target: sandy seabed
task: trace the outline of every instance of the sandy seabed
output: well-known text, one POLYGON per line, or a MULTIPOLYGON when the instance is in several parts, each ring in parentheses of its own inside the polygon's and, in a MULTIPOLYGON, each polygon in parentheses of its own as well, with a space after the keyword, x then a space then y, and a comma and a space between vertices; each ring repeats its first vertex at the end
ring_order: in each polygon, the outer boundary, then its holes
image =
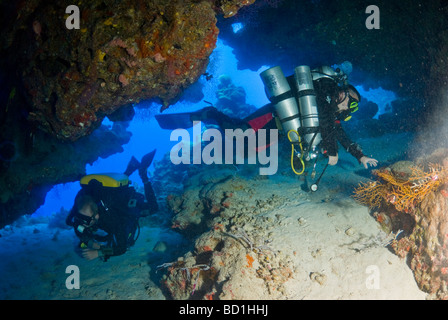
MULTIPOLYGON (((250 181, 251 187, 259 199, 266 199, 275 194, 286 200, 274 209, 263 213, 264 217, 274 222, 269 228, 270 247, 288 257, 292 265, 293 273, 283 285, 282 300, 341 299, 353 300, 364 299, 407 299, 424 300, 427 295, 418 288, 411 271, 405 261, 399 258, 381 243, 388 239, 366 207, 355 202, 347 193, 346 186, 354 185, 361 179, 360 172, 365 176, 369 175, 349 156, 341 154, 340 165, 328 169, 317 192, 313 193, 302 191, 298 177, 281 175, 250 181)), ((0 231, 0 267, 1 273, 0 300, 17 299, 121 299, 164 300, 168 298, 162 291, 159 282, 161 269, 156 273, 155 266, 175 259, 183 254, 182 241, 173 230, 150 225, 143 226, 138 241, 125 255, 111 258, 108 262, 84 260, 75 253, 74 248, 77 242, 72 230, 51 228, 46 223, 22 224, 9 226, 0 231), (79 267, 80 289, 67 289, 66 280, 72 274, 66 273, 68 265, 79 267), (165 253, 155 252, 154 248, 160 240, 169 247, 165 253)), ((400 140, 403 136, 396 136, 386 143, 382 140, 369 140, 362 143, 382 152, 375 157, 382 162, 392 161, 401 151, 396 146, 407 147, 400 140)), ((237 299, 265 299, 270 297, 256 291, 257 287, 250 283, 252 278, 236 275, 240 286, 232 288, 237 299)))

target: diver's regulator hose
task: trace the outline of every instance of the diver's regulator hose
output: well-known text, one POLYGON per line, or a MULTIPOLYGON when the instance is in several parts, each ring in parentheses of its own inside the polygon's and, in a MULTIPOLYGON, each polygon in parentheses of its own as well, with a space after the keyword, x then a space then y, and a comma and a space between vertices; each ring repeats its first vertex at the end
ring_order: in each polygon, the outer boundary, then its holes
POLYGON ((291 146, 292 150, 291 151, 291 167, 293 171, 296 175, 302 175, 305 169, 305 164, 303 160, 303 149, 301 140, 300 136, 297 131, 298 130, 289 130, 287 135, 290 142, 291 142, 291 146), (294 165, 295 149, 294 144, 298 144, 300 147, 300 156, 299 158, 302 165, 302 169, 299 173, 295 168, 294 165), (292 131, 294 133, 298 136, 298 141, 297 143, 293 142, 293 141, 290 135, 292 131))
MULTIPOLYGON (((303 173, 305 169, 305 164, 303 160, 303 154, 304 154, 301 140, 300 136, 297 131, 298 130, 289 130, 287 135, 289 140, 291 143, 291 149, 292 147, 291 156, 291 167, 292 169, 295 174, 299 175, 303 174, 303 173), (300 156, 299 158, 302 165, 302 170, 299 172, 295 169, 293 161, 294 161, 295 153, 295 149, 294 145, 297 144, 300 146, 300 156), (298 137, 298 142, 293 142, 292 138, 290 136, 291 132, 295 133, 298 137)), ((328 166, 328 163, 327 163, 319 177, 315 183, 314 183, 310 186, 310 190, 314 192, 317 191, 319 183, 328 166)), ((315 168, 317 161, 317 157, 315 162, 312 174, 312 178, 314 178, 315 174, 315 168)))

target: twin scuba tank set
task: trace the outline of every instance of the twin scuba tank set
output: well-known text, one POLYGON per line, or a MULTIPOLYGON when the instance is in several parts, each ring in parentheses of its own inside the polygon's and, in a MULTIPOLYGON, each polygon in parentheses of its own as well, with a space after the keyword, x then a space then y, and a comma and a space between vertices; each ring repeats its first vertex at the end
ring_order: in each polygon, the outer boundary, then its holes
MULTIPOLYGON (((323 78, 329 78, 335 81, 339 84, 347 84, 347 76, 343 71, 326 66, 311 70, 309 66, 299 66, 295 68, 293 76, 289 77, 292 82, 289 82, 283 73, 279 65, 261 72, 260 76, 264 84, 267 96, 273 106, 277 120, 279 121, 291 144, 291 168, 295 174, 300 175, 305 171, 305 165, 304 161, 310 161, 314 159, 313 170, 310 178, 314 179, 316 172, 315 170, 319 153, 318 146, 322 139, 320 132, 317 104, 313 81, 323 78), (301 170, 298 172, 294 166, 294 157, 298 158, 302 166, 301 170)), ((311 185, 310 190, 316 191, 320 180, 328 165, 328 163, 315 183, 311 185)))

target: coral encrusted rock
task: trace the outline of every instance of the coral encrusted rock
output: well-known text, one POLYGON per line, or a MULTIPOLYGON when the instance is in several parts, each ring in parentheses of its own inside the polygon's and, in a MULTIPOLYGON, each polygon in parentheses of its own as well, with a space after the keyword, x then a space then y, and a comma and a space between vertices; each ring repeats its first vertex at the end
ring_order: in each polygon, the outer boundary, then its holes
MULTIPOLYGON (((389 184, 395 184, 393 189, 383 189, 385 193, 383 199, 375 204, 371 203, 371 208, 376 207, 376 211, 373 215, 384 228, 396 232, 402 229, 404 235, 392 241, 391 248, 400 258, 406 258, 414 274, 415 279, 420 289, 429 294, 428 299, 448 299, 448 293, 448 180, 447 176, 448 160, 448 149, 438 149, 428 156, 417 159, 415 163, 404 161, 398 162, 391 166, 390 172, 401 179, 395 178, 388 181, 389 184), (407 206, 399 205, 400 197, 395 198, 394 192, 399 191, 401 187, 412 181, 411 191, 404 200, 408 202, 407 206), (416 179, 416 172, 426 173, 416 179), (414 195, 420 192, 422 196, 418 198, 414 195), (416 171, 415 165, 418 165, 421 171, 416 171), (396 184, 399 180, 401 185, 396 184)), ((369 197, 374 195, 366 193, 369 197)))
POLYGON ((1 48, 6 67, 11 66, 11 74, 20 74, 20 91, 26 96, 29 106, 28 120, 37 124, 39 128, 61 139, 74 141, 90 133, 99 126, 103 118, 124 105, 146 99, 158 98, 165 107, 177 100, 182 91, 193 83, 205 72, 209 56, 215 47, 218 31, 213 3, 209 1, 123 1, 107 2, 97 0, 79 4, 80 16, 79 29, 68 29, 65 24, 70 15, 65 10, 73 2, 67 1, 52 2, 33 0, 24 2, 16 8, 8 8, 15 21, 2 33, 1 48))

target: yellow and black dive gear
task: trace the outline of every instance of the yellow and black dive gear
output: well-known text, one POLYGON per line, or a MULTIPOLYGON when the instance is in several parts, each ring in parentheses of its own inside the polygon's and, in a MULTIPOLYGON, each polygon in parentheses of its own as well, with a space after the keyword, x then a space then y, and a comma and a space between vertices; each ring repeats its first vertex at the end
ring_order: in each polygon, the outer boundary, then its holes
POLYGON ((127 186, 129 183, 129 179, 127 175, 120 173, 104 173, 100 174, 90 174, 85 176, 80 180, 80 184, 86 186, 88 185, 90 181, 95 180, 96 180, 101 183, 102 187, 112 187, 116 188, 124 186, 127 186))
POLYGON ((303 149, 301 139, 299 133, 295 130, 290 130, 288 133, 288 138, 291 143, 291 167, 293 171, 295 174, 299 175, 303 174, 303 173, 305 169, 305 164, 303 160, 303 149), (302 166, 302 170, 298 172, 295 168, 294 163, 294 157, 298 157, 300 161, 302 166), (295 133, 298 137, 298 141, 297 142, 293 141, 293 140, 290 135, 291 133, 295 133), (298 145, 300 149, 300 152, 296 151, 295 149, 295 145, 298 145))

